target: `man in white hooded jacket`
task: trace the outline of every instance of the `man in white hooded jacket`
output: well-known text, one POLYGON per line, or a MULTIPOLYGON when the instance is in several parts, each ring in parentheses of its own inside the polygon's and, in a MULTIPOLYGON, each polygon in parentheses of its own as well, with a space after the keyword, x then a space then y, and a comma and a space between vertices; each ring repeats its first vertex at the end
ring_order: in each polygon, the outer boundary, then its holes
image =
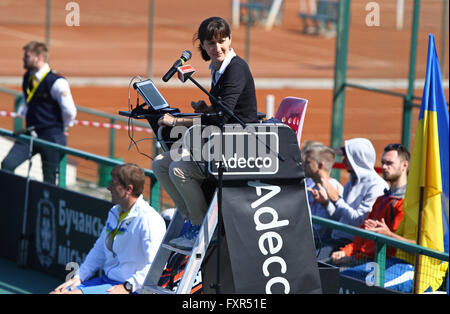
MULTIPOLYGON (((378 175, 374 169, 376 158, 376 153, 372 144, 368 139, 362 138, 356 138, 344 141, 344 146, 336 150, 336 153, 343 156, 343 162, 347 170, 350 174, 350 179, 344 187, 344 191, 341 198, 338 191, 327 180, 323 180, 321 184, 325 193, 315 196, 322 201, 326 200, 335 206, 325 206, 332 219, 352 226, 360 226, 370 213, 372 207, 378 196, 382 195, 385 188, 388 188, 388 184, 378 175)), ((322 239, 323 246, 318 259, 328 258, 333 252, 353 241, 353 235, 337 230, 333 230, 329 239, 322 239)))
POLYGON ((132 293, 141 288, 151 265, 164 236, 166 228, 164 220, 143 198, 142 194, 145 182, 145 174, 141 168, 133 164, 125 164, 114 167, 111 173, 111 181, 108 188, 112 196, 112 202, 116 204, 109 212, 107 220, 100 236, 82 264, 77 275, 56 288, 52 293, 73 293, 94 294, 107 293, 111 294, 124 293, 132 293), (104 275, 97 278, 92 278, 99 269, 103 270, 104 275))

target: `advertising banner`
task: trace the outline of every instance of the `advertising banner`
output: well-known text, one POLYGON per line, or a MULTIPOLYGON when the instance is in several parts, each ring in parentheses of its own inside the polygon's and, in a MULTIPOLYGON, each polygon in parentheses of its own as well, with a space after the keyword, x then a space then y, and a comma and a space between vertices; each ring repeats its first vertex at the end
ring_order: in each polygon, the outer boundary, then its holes
POLYGON ((30 187, 29 212, 29 229, 32 240, 30 244, 29 264, 32 268, 48 272, 60 276, 76 270, 85 258, 102 231, 109 210, 113 205, 112 203, 76 192, 64 190, 54 186, 33 181, 30 187))
POLYGON ((16 260, 18 253, 18 240, 20 236, 22 225, 22 221, 24 206, 25 178, 0 170, 0 197, 1 201, 0 205, 0 209, 2 213, 2 219, 0 219, 0 256, 12 260, 16 260))
MULTIPOLYGON (((102 231, 108 212, 113 205, 111 202, 100 199, 76 192, 63 189, 56 186, 31 180, 29 190, 27 225, 27 231, 26 235, 29 240, 27 265, 31 268, 51 274, 64 279, 69 273, 77 270, 102 231)), ((0 196, 2 200, 2 210, 6 215, 1 224, 0 255, 10 259, 17 259, 18 240, 22 231, 24 204, 25 178, 2 171, 0 171, 0 196)))
POLYGON ((316 259, 310 216, 303 179, 296 184, 278 185, 274 183, 264 183, 260 181, 248 181, 246 186, 223 187, 223 217, 236 293, 266 294, 270 293, 279 294, 322 293, 319 272, 316 259))

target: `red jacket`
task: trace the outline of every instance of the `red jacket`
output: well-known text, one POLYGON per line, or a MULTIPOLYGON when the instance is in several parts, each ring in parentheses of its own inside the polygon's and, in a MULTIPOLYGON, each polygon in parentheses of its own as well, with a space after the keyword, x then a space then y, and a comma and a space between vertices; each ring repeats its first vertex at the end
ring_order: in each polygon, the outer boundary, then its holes
MULTIPOLYGON (((377 220, 381 221, 382 217, 391 231, 395 232, 397 229, 404 215, 403 209, 404 193, 397 193, 394 195, 390 195, 386 189, 385 194, 378 197, 372 208, 372 210, 367 219, 377 220)), ((373 259, 375 250, 375 241, 355 236, 353 242, 340 249, 345 252, 345 256, 354 256, 355 259, 373 259)), ((387 256, 395 256, 396 249, 388 246, 386 251, 387 256)), ((364 228, 364 224, 359 227, 364 228)))

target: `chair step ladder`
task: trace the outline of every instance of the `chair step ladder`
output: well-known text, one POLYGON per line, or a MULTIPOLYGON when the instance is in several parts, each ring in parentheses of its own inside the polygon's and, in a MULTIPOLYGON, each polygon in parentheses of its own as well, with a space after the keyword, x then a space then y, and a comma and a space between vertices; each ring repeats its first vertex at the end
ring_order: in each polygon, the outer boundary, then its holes
POLYGON ((202 224, 196 241, 191 251, 182 250, 171 246, 169 242, 173 239, 178 237, 184 225, 184 220, 181 214, 177 210, 169 225, 161 245, 150 268, 142 288, 137 292, 141 294, 189 294, 194 284, 198 272, 217 226, 218 218, 217 190, 216 190, 202 224), (168 289, 158 286, 158 283, 172 252, 176 252, 189 256, 189 258, 178 286, 173 290, 168 289))

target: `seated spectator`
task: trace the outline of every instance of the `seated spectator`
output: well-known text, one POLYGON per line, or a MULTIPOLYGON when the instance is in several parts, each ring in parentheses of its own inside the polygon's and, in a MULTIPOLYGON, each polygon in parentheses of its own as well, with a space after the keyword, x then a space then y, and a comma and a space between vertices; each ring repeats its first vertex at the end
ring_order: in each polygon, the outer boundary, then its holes
MULTIPOLYGON (((332 149, 322 144, 312 144, 303 149, 303 155, 305 174, 312 182, 308 187, 308 200, 312 215, 318 216, 323 218, 332 219, 332 217, 327 213, 335 210, 333 209, 326 210, 326 206, 334 206, 334 204, 318 197, 318 194, 326 192, 320 184, 321 180, 326 180, 338 190, 342 197, 343 187, 336 179, 330 177, 330 175, 335 158, 335 154, 332 149)), ((313 226, 316 232, 315 239, 319 244, 321 238, 325 236, 329 236, 330 229, 314 224, 313 226)))
MULTIPOLYGON (((304 141, 301 146, 301 157, 303 165, 305 162, 305 155, 307 148, 313 145, 324 145, 322 142, 313 140, 306 140, 308 141, 304 141)), ((315 185, 315 183, 311 178, 307 176, 305 179, 306 187, 311 187, 315 185)))
POLYGON ((165 234, 166 227, 163 219, 144 199, 142 194, 145 182, 145 175, 143 170, 134 164, 125 164, 114 167, 111 173, 111 182, 108 189, 111 193, 113 203, 117 204, 110 209, 105 226, 100 236, 86 257, 75 277, 68 280, 56 288, 52 293, 57 294, 123 294, 132 293, 141 288, 165 234), (104 275, 100 277, 93 277, 98 269, 103 270, 104 275))
MULTIPOLYGON (((350 180, 344 187, 343 195, 341 196, 338 190, 324 177, 318 186, 322 186, 327 193, 319 193, 313 197, 315 200, 323 204, 330 202, 335 206, 326 206, 328 214, 336 221, 353 226, 360 226, 369 214, 377 197, 383 194, 384 189, 388 187, 387 183, 377 174, 374 168, 376 157, 375 149, 372 144, 368 139, 360 138, 355 138, 345 141, 344 146, 336 150, 336 153, 343 156, 343 162, 347 170, 350 174, 350 180)), ((323 246, 318 257, 319 260, 328 259, 333 252, 353 241, 353 235, 337 230, 333 230, 328 238, 322 240, 323 246)))
MULTIPOLYGON (((409 154, 404 146, 397 144, 392 144, 385 147, 382 162, 383 177, 390 183, 390 191, 385 191, 385 195, 378 198, 368 218, 361 227, 367 230, 385 235, 396 239, 415 244, 417 241, 405 237, 400 223, 404 215, 403 208, 403 200, 406 187, 407 166, 405 165, 409 159, 409 154), (399 172, 394 169, 400 170, 401 174, 397 181, 395 178, 399 172), (395 201, 395 195, 402 197, 395 201)), ((415 269, 414 271, 415 255, 388 247, 384 275, 384 287, 392 290, 409 293, 413 292, 415 269)), ((339 264, 348 263, 351 258, 350 265, 358 259, 363 257, 374 258, 375 245, 373 241, 355 237, 354 242, 344 247, 339 251, 332 254, 332 261, 339 264)), ((430 259, 426 258, 422 265, 423 271, 419 280, 423 283, 422 292, 431 292, 437 290, 441 285, 445 276, 447 264, 435 260, 429 265, 430 259)), ((342 275, 349 276, 364 281, 368 284, 374 284, 376 276, 376 267, 373 262, 367 262, 357 266, 351 267, 341 272, 342 275)))
MULTIPOLYGON (((385 269, 385 280, 384 287, 394 290, 408 293, 412 293, 414 288, 415 265, 416 261, 416 255, 399 249, 395 252, 395 256, 387 259, 385 269)), ((417 293, 428 292, 432 292, 438 290, 444 282, 445 277, 448 275, 448 262, 444 262, 433 258, 427 257, 423 255, 420 259, 421 268, 420 275, 421 289, 417 293)), ((371 231, 376 232, 403 241, 413 244, 417 244, 416 239, 409 238, 411 235, 406 233, 401 223, 395 232, 389 228, 386 221, 384 219, 380 220, 373 220, 366 224, 365 229, 371 231)), ((368 262, 361 265, 347 269, 342 274, 364 280, 367 276, 368 262)))
MULTIPOLYGON (((385 147, 381 160, 382 168, 382 175, 391 187, 385 190, 383 195, 377 198, 368 217, 360 227, 364 229, 372 229, 379 224, 386 225, 390 232, 396 231, 404 215, 403 208, 404 195, 406 190, 407 176, 410 157, 410 153, 403 145, 397 144, 390 144, 385 147)), ((331 255, 331 261, 336 264, 346 264, 353 262, 353 260, 373 258, 375 250, 375 242, 370 240, 355 236, 353 241, 331 255)), ((387 250, 387 256, 395 256, 395 248, 389 247, 387 250)))

